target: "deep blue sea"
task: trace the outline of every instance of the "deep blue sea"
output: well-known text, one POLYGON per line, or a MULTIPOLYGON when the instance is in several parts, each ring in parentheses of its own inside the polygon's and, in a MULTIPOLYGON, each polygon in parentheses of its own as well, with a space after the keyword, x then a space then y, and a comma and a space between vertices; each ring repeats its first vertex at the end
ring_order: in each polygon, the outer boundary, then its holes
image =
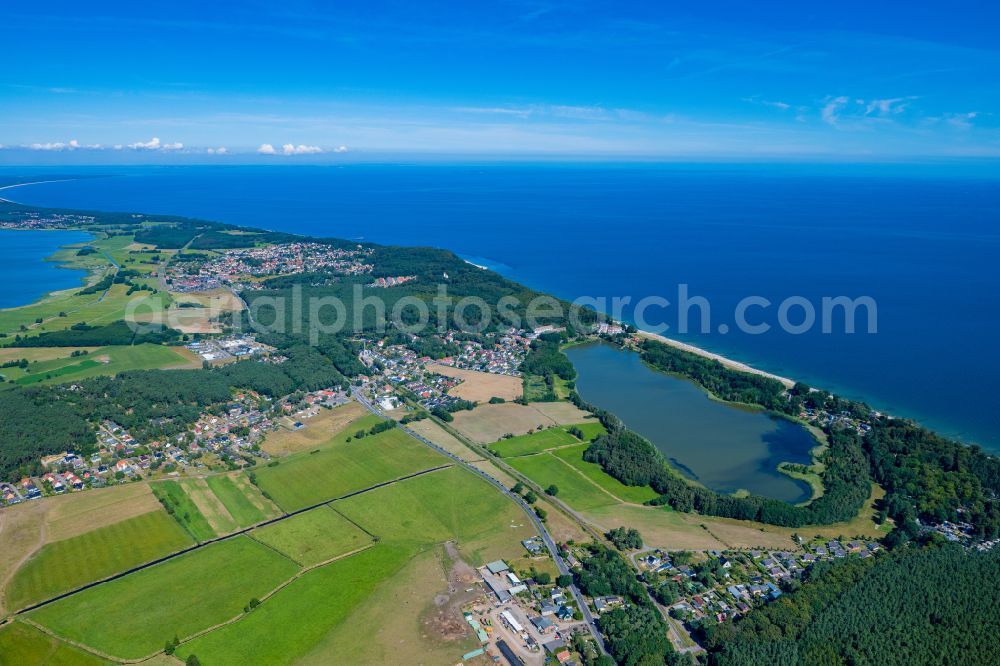
MULTIPOLYGON (((293 232, 363 239, 380 243, 442 246, 534 287, 571 299, 581 296, 630 297, 633 304, 644 296, 659 295, 676 304, 679 283, 711 303, 711 331, 676 337, 777 373, 871 402, 875 406, 916 419, 944 433, 1000 451, 1000 415, 996 394, 1000 365, 995 340, 1000 311, 1000 180, 969 173, 844 166, 453 164, 386 165, 356 164, 330 167, 181 167, 103 169, 121 176, 6 189, 5 197, 31 204, 186 215, 293 232), (807 299, 819 315, 823 296, 872 297, 877 304, 877 332, 844 333, 841 321, 826 335, 818 322, 809 332, 791 335, 778 328, 777 305, 791 296, 807 299), (741 333, 733 326, 735 305, 747 296, 767 297, 773 306, 748 310, 748 321, 773 324, 766 334, 741 333)), ((788 319, 799 324, 802 311, 792 308, 788 319)), ((7 167, 0 174, 25 174, 28 170, 7 167)), ((676 307, 665 317, 676 327, 676 307)))
POLYGON ((57 264, 46 260, 62 245, 84 242, 92 238, 90 234, 74 231, 20 231, 0 230, 0 309, 16 307, 34 302, 49 292, 79 286, 86 275, 85 271, 62 268, 57 264))

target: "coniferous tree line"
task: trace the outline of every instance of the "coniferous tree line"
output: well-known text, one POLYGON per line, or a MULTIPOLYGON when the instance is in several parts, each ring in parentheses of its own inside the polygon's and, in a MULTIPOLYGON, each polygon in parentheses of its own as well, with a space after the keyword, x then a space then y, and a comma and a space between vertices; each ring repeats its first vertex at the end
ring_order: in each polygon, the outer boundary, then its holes
POLYGON ((816 564, 805 573, 797 589, 733 622, 717 624, 706 620, 699 632, 711 666, 756 666, 760 664, 799 664, 808 665, 845 664, 899 666, 915 664, 993 664, 1000 653, 1000 608, 991 592, 1000 588, 1000 552, 968 552, 955 545, 932 545, 925 547, 908 546, 868 559, 853 558, 816 564))

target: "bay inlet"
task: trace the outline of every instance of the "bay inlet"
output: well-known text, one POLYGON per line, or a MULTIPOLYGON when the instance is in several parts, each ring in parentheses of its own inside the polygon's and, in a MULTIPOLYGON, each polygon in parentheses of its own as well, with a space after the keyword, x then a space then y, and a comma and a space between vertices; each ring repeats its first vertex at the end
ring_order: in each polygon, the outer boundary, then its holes
POLYGON ((31 304, 51 292, 81 286, 87 271, 76 269, 67 269, 48 259, 63 246, 89 241, 93 236, 85 232, 74 231, 10 230, 0 228, 0 310, 31 304))
POLYGON ((677 468, 710 489, 723 493, 731 493, 741 490, 794 503, 808 500, 812 493, 807 483, 785 475, 776 469, 781 462, 807 464, 811 462, 810 450, 819 443, 804 427, 789 420, 760 411, 714 400, 692 382, 653 370, 645 365, 637 353, 620 350, 608 344, 599 343, 569 347, 566 352, 578 372, 576 388, 585 401, 615 413, 631 429, 645 437, 677 468))

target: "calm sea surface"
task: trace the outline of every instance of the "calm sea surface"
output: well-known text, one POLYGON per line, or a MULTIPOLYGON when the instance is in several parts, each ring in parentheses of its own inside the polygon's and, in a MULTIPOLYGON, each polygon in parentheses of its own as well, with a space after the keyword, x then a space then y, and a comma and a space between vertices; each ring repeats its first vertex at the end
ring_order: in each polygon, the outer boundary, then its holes
POLYGON ((810 487, 777 471, 778 463, 785 461, 809 464, 809 451, 818 443, 804 428, 788 420, 714 401, 691 382, 648 369, 635 352, 621 351, 605 343, 572 347, 566 351, 578 372, 577 387, 581 396, 590 403, 615 413, 633 430, 645 436, 674 464, 711 489, 728 494, 740 489, 794 503, 809 499, 810 487))
MULTIPOLYGON (((995 389, 1000 370, 995 341, 1000 308, 1000 180, 953 175, 939 169, 936 176, 847 166, 599 165, 349 165, 334 167, 183 167, 103 169, 119 176, 6 189, 5 197, 32 204, 186 215, 293 232, 364 239, 380 243, 442 246, 534 287, 568 298, 662 296, 676 305, 679 283, 711 303, 711 331, 678 335, 676 309, 662 310, 675 327, 666 333, 776 373, 796 378, 916 419, 947 434, 1000 451, 1000 418, 995 389), (777 327, 777 304, 791 296, 802 296, 819 308, 823 296, 871 296, 877 303, 878 334, 845 334, 839 321, 830 335, 816 328, 794 336, 777 327), (749 319, 773 325, 768 334, 752 335, 735 331, 734 308, 743 297, 758 295, 772 301, 770 310, 752 310, 749 319)), ((653 307, 650 324, 658 323, 661 309, 653 307)), ((28 170, 8 168, 3 173, 24 174, 28 170)))
POLYGON ((61 268, 55 263, 46 261, 60 246, 83 242, 93 238, 90 234, 73 231, 20 231, 0 230, 0 309, 15 307, 31 303, 51 291, 66 289, 81 285, 86 275, 85 271, 61 268))

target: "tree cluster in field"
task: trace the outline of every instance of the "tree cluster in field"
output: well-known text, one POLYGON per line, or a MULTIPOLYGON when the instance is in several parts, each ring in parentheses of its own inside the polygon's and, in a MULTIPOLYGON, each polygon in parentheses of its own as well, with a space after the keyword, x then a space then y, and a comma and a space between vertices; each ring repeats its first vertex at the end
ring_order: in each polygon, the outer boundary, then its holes
POLYGON ((640 550, 643 546, 643 541, 641 536, 637 529, 633 528, 617 527, 608 531, 605 535, 619 551, 634 550, 640 550))
POLYGON ((955 545, 921 547, 907 546, 867 560, 856 558, 818 563, 805 572, 799 588, 736 621, 717 624, 711 619, 704 620, 697 638, 708 651, 708 663, 713 666, 755 666, 759 664, 873 664, 894 665, 954 663, 980 664, 995 663, 1000 650, 1000 608, 991 592, 1000 588, 1000 552, 968 552, 955 545))
POLYGON ((398 426, 395 420, 387 419, 379 422, 366 430, 359 430, 352 436, 355 440, 374 435, 390 430, 398 426))
POLYGON ((119 320, 112 323, 100 326, 92 326, 82 322, 73 325, 67 329, 42 333, 36 336, 24 337, 17 335, 8 347, 28 348, 41 347, 105 346, 128 346, 146 343, 159 344, 174 342, 180 339, 182 335, 180 331, 163 327, 143 326, 133 327, 123 320, 119 320))

